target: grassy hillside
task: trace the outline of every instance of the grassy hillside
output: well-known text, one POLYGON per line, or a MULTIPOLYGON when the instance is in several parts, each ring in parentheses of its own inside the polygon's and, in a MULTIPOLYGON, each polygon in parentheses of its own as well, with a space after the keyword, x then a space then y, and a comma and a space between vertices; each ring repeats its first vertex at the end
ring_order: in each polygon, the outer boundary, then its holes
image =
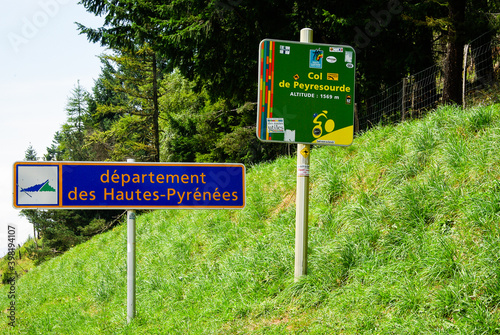
MULTIPOLYGON (((499 104, 463 110, 444 106, 423 119, 394 126, 379 127, 362 135, 348 148, 321 147, 312 151, 309 245, 309 275, 297 283, 293 282, 295 207, 295 158, 283 158, 273 163, 250 167, 247 176, 247 207, 240 211, 199 211, 181 210, 155 211, 139 216, 137 223, 137 317, 130 325, 126 325, 126 226, 121 226, 74 248, 62 256, 45 263, 23 276, 16 284, 16 314, 18 326, 12 330, 3 317, 0 333, 29 334, 365 334, 500 334, 500 108, 499 104)), ((8 287, 1 287, 0 307, 5 313, 10 301, 7 297, 8 287)))

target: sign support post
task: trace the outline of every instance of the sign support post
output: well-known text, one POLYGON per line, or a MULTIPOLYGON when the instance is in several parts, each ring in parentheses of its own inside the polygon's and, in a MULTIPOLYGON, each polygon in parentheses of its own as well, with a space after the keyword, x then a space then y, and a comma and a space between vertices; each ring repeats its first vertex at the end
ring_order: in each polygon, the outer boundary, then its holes
MULTIPOLYGON (((307 259, 308 237, 308 221, 309 187, 309 166, 310 144, 299 144, 297 146, 297 175, 296 198, 296 221, 295 244, 295 261, 294 280, 298 281, 300 277, 307 274, 307 259)), ((300 42, 305 43, 312 43, 313 37, 313 31, 309 28, 303 28, 300 32, 300 42)))
MULTIPOLYGON (((133 208, 127 211, 127 323, 130 323, 136 314, 136 212, 133 208)), ((132 163, 136 161, 133 159, 127 159, 127 162, 132 163)))

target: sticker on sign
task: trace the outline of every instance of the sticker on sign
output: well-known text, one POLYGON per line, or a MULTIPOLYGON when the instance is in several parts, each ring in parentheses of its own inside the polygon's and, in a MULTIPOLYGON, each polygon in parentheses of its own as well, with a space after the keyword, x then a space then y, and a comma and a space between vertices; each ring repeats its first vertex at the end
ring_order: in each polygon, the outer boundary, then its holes
POLYGON ((268 118, 267 120, 267 124, 268 132, 271 133, 283 133, 285 132, 284 125, 284 119, 282 118, 268 118))

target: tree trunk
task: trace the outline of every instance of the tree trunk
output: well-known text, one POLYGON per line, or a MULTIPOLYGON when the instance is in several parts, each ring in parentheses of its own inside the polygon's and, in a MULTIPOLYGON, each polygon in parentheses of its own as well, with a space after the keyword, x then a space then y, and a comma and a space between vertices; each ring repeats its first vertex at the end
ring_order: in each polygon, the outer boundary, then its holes
POLYGON ((462 73, 464 40, 463 23, 465 20, 465 0, 450 0, 448 5, 449 13, 450 25, 448 29, 448 37, 446 57, 444 67, 444 76, 443 99, 445 103, 450 103, 452 102, 461 105, 462 103, 462 73))
POLYGON ((460 46, 460 44, 455 42, 448 42, 447 49, 447 54, 445 63, 444 74, 444 79, 443 98, 444 102, 451 102, 462 105, 462 96, 461 92, 462 84, 462 76, 461 65, 463 62, 463 46, 460 46))

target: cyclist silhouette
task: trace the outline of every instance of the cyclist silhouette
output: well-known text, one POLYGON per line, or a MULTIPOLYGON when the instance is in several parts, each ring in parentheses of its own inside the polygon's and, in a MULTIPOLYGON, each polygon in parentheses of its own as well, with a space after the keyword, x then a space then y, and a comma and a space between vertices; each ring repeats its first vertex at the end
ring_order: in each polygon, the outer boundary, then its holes
POLYGON ((325 115, 329 112, 325 110, 323 112, 315 116, 314 120, 312 121, 317 125, 313 127, 312 133, 314 138, 316 138, 320 137, 323 133, 323 122, 318 119, 323 116, 326 120, 324 126, 324 130, 328 133, 332 132, 334 130, 335 126, 335 122, 332 120, 327 118, 327 115, 325 115))

